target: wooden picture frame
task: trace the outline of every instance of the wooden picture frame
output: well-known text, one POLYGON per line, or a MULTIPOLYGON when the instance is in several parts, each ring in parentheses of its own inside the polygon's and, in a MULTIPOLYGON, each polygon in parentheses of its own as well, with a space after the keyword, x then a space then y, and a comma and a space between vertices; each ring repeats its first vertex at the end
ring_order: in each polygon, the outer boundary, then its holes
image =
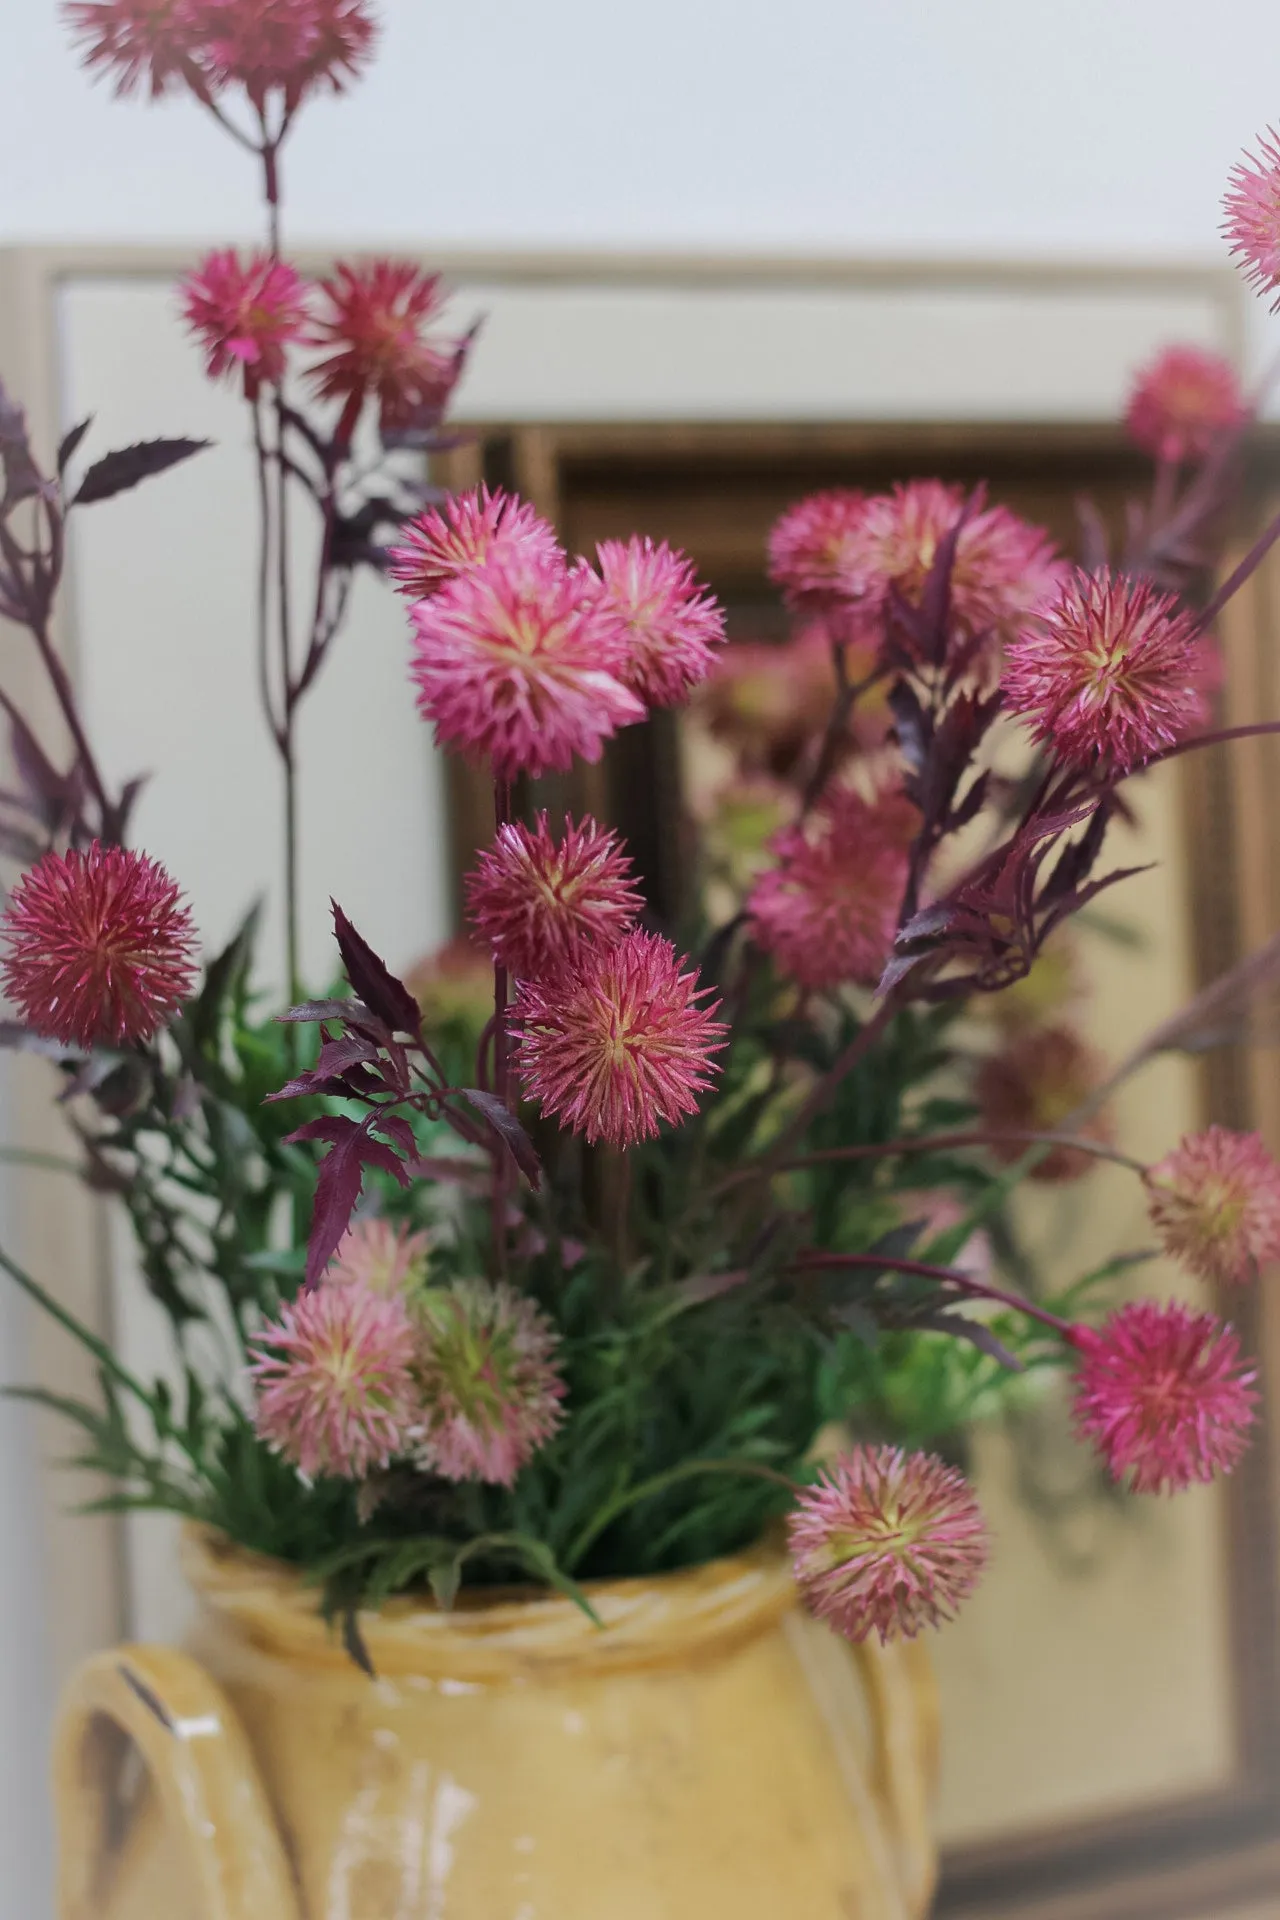
MULTIPOLYGON (((467 256, 434 260, 490 324, 458 409, 477 437, 450 457, 450 479, 505 478, 557 522, 563 518, 566 465, 648 456, 670 464, 757 459, 873 468, 909 458, 914 470, 1054 461, 1095 471, 1100 460, 1125 460, 1114 422, 1124 378, 1137 357, 1177 335, 1239 353, 1241 329, 1233 279, 1211 271, 799 260, 771 261, 467 256), (891 345, 891 378, 876 384, 875 340, 891 345), (949 370, 944 347, 958 327, 965 351, 949 370)), ((1230 1674, 1236 1745, 1229 1779, 1209 1792, 954 1851, 946 1861, 939 1914, 1049 1920, 1201 1920, 1280 1889, 1280 1686, 1274 1516, 1279 1447, 1272 1422, 1230 1491, 1232 1552, 1230 1674)), ((1270 741, 1204 757, 1187 817, 1196 895, 1197 968, 1206 976, 1274 930, 1280 916, 1280 847, 1268 802, 1280 764, 1270 741)), ((66 338, 60 324, 66 290, 91 282, 164 282, 189 262, 190 249, 14 248, 0 255, 0 374, 28 406, 44 449, 63 428, 66 338)), ((118 1527, 61 1517, 66 1488, 50 1483, 47 1575, 59 1667, 124 1629, 129 1582, 118 1527)), ((110 1325, 111 1293, 101 1216, 87 1200, 51 1209, 33 1189, 15 1209, 16 1250, 35 1270, 56 1274, 92 1325, 110 1325)), ((1243 715, 1280 714, 1264 639, 1280 574, 1266 568, 1222 624, 1231 662, 1227 695, 1243 715)), ((1206 1108, 1228 1124, 1258 1124, 1280 1146, 1280 1095, 1260 1062, 1223 1054, 1206 1065, 1206 1108)), ((457 775, 450 790, 455 880, 486 825, 486 795, 457 775)), ((25 1071, 11 1083, 15 1136, 29 1146, 50 1140, 47 1082, 25 1071)), ((1269 1391, 1280 1376, 1280 1312, 1263 1291, 1246 1311, 1269 1391)), ((69 1379, 66 1349, 41 1333, 35 1359, 43 1378, 69 1379)), ((1250 510, 1261 515, 1270 499, 1271 452, 1262 445, 1250 484, 1250 510)), ((590 772, 576 799, 600 802, 599 776, 590 772)))

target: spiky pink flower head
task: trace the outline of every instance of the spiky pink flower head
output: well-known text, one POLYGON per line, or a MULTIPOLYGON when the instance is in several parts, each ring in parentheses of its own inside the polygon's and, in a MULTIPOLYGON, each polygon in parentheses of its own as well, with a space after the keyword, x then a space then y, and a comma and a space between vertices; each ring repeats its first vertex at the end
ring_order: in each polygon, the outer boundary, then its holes
MULTIPOLYGON (((1079 1121, 1074 1117, 1104 1083, 1108 1072, 1106 1060, 1067 1025, 1053 1024, 1014 1032, 1001 1051, 987 1056, 976 1070, 975 1087, 984 1132, 998 1136, 991 1146, 997 1160, 1010 1165, 1022 1158, 1027 1149, 1026 1133, 1055 1134, 1069 1126, 1073 1136, 1106 1144, 1112 1135, 1106 1111, 1095 1111, 1079 1121)), ((1086 1148, 1060 1143, 1049 1148, 1027 1176, 1040 1183, 1059 1184, 1082 1178, 1094 1169, 1097 1159, 1086 1148)))
MULTIPOLYGON (((842 552, 839 564, 840 584, 867 616, 883 622, 893 593, 917 607, 940 545, 966 511, 967 497, 963 489, 926 479, 896 485, 890 493, 868 497, 842 552)), ((1046 532, 998 505, 970 512, 957 539, 951 575, 950 609, 953 626, 966 638, 989 632, 995 647, 1009 639, 1023 620, 1057 585, 1063 565, 1046 532)))
POLYGON ((1256 1279, 1259 1268, 1280 1260, 1280 1170, 1257 1132, 1237 1132, 1214 1124, 1204 1131, 1186 1135, 1174 1150, 1147 1171, 1148 1212, 1166 1251, 1211 1285, 1240 1285, 1256 1279))
POLYGON ((593 762, 616 729, 643 718, 644 707, 616 676, 623 643, 620 625, 580 585, 560 557, 542 557, 522 548, 516 553, 495 549, 481 567, 459 576, 411 610, 415 636, 411 673, 417 685, 419 712, 435 723, 436 739, 475 758, 489 758, 498 779, 568 770, 575 755, 593 762))
POLYGON ((864 1444, 837 1458, 800 1497, 787 1525, 795 1579, 812 1610, 848 1640, 863 1641, 875 1632, 882 1644, 949 1620, 978 1583, 989 1556, 988 1532, 977 1500, 965 1477, 933 1455, 864 1444))
POLYGON ((331 350, 310 372, 318 396, 345 402, 344 430, 348 429, 366 396, 376 397, 384 429, 402 424, 421 411, 442 407, 457 377, 460 364, 455 344, 433 344, 424 331, 444 305, 446 296, 440 274, 424 272, 411 262, 380 258, 355 264, 341 263, 318 286, 327 303, 310 336, 312 345, 331 350))
POLYGON ((259 253, 242 263, 233 248, 211 252, 178 285, 185 320, 205 351, 207 375, 213 380, 230 373, 241 376, 247 397, 253 398, 263 381, 279 385, 285 372, 287 346, 303 339, 307 320, 306 286, 294 267, 259 253))
POLYGON ((95 1043, 122 1044, 149 1040, 177 1011, 194 987, 196 934, 192 918, 176 883, 159 863, 138 852, 93 841, 86 851, 50 852, 24 874, 13 891, 0 927, 9 950, 2 964, 5 991, 37 1033, 86 1049, 95 1043))
POLYGON ((516 1063, 526 1095, 585 1139, 625 1147, 658 1133, 660 1122, 674 1123, 697 1111, 698 1095, 712 1085, 726 1028, 713 1017, 719 1002, 709 1003, 693 969, 682 970, 672 942, 636 929, 611 948, 587 950, 575 971, 548 981, 521 981, 515 1000, 511 1027, 518 1037, 516 1063))
POLYGON ((878 982, 892 947, 906 884, 910 842, 919 825, 919 812, 901 793, 889 792, 871 804, 851 789, 830 787, 804 823, 783 830, 770 844, 777 863, 758 875, 746 907, 755 942, 775 959, 781 969, 806 988, 821 990, 852 982, 870 985, 878 982))
POLYGON ((1053 602, 1046 603, 1008 651, 1002 685, 1008 709, 1027 718, 1034 738, 1050 746, 1063 763, 1084 767, 1097 763, 1126 773, 1178 741, 1207 716, 1204 694, 1205 650, 1192 614, 1147 581, 1129 579, 1104 569, 1096 574, 1075 573, 1053 602))
POLYGON ((356 76, 369 57, 378 28, 367 0, 189 0, 190 13, 198 24, 210 67, 221 83, 239 83, 259 108, 273 90, 283 93, 287 107, 294 108, 306 93, 324 84, 338 93, 356 76))
POLYGON ((190 15, 190 0, 66 0, 61 12, 82 52, 83 64, 91 71, 98 69, 114 78, 116 94, 126 96, 144 88, 152 99, 161 97, 180 84, 203 80, 197 60, 201 42, 190 15))
POLYGON ((260 1436, 307 1474, 359 1480, 408 1449, 415 1406, 412 1366, 415 1350, 415 1334, 404 1301, 359 1286, 323 1284, 284 1304, 276 1321, 268 1322, 250 1344, 250 1371, 256 1390, 255 1427, 260 1436))
POLYGON ((381 1217, 357 1218, 343 1238, 325 1272, 325 1284, 353 1285, 383 1296, 407 1298, 426 1280, 430 1245, 429 1235, 381 1217))
POLYGON ((626 645, 616 673, 626 686, 649 707, 677 706, 709 674, 724 638, 724 614, 714 598, 698 585, 692 561, 666 544, 637 536, 626 542, 610 540, 597 545, 597 563, 604 602, 623 624, 626 645))
POLYGON ((561 552, 551 526, 527 503, 483 484, 477 488, 451 496, 440 509, 430 508, 404 524, 399 531, 403 544, 390 550, 390 573, 401 593, 414 602, 429 597, 456 576, 480 567, 494 551, 524 552, 533 559, 553 561, 561 552))
POLYGON ((559 1334, 534 1301, 505 1284, 466 1279, 425 1290, 416 1304, 417 1355, 415 1369, 419 1406, 415 1458, 426 1468, 454 1481, 475 1480, 510 1487, 525 1464, 554 1434, 560 1424, 565 1386, 555 1360, 559 1334))
MULTIPOLYGON (((1270 127, 1258 139, 1258 153, 1246 152, 1232 169, 1223 202, 1225 216, 1222 231, 1247 278, 1259 293, 1277 293, 1280 288, 1280 137, 1270 127)), ((1280 309, 1280 296, 1273 303, 1272 311, 1280 309)))
POLYGON ((591 816, 577 824, 566 818, 560 840, 553 840, 545 811, 538 814, 533 830, 518 822, 501 825, 491 848, 484 850, 466 884, 469 911, 476 929, 490 944, 495 960, 519 978, 546 979, 577 963, 585 948, 613 946, 629 930, 644 901, 631 885, 633 869, 616 835, 601 828, 591 816))
POLYGON ((1243 422, 1249 415, 1234 368, 1224 356, 1195 347, 1173 345, 1159 352, 1135 377, 1126 407, 1125 425, 1132 442, 1157 459, 1174 463, 1204 457, 1221 434, 1243 422))
POLYGON ((1176 1491, 1232 1469, 1244 1451, 1256 1414, 1255 1369, 1242 1365, 1237 1333, 1213 1314, 1195 1311, 1182 1303, 1139 1300, 1112 1311, 1098 1331, 1075 1326, 1069 1336, 1080 1357, 1075 1382, 1075 1415, 1078 1431, 1097 1447, 1117 1481, 1129 1473, 1134 1492, 1176 1491))
POLYGON ((861 522, 866 498, 860 491, 838 488, 810 495, 786 510, 774 524, 768 538, 768 574, 794 608, 816 603, 820 606, 842 597, 853 556, 853 537, 861 522))

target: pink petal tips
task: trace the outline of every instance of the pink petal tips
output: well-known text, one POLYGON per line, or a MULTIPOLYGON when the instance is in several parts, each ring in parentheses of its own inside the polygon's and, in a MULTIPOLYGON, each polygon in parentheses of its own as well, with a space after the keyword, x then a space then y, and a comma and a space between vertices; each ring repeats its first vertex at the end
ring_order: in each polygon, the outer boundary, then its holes
POLYGON ((295 270, 286 263, 259 254, 242 263, 233 249, 212 252, 179 284, 184 317, 206 354, 206 371, 211 379, 240 374, 247 396, 253 398, 262 382, 279 385, 285 373, 286 348, 304 338, 307 314, 305 285, 295 270))
POLYGON ((404 1302, 360 1286, 323 1284, 287 1303, 251 1344, 251 1372, 257 1395, 255 1422, 259 1435, 307 1475, 361 1479, 407 1449, 415 1404, 412 1374, 414 1334, 404 1302))
POLYGON ((631 885, 632 867, 616 835, 603 829, 590 817, 578 824, 566 819, 560 840, 553 839, 543 811, 532 830, 522 824, 504 824, 467 881, 468 911, 477 930, 489 943, 496 961, 518 977, 542 980, 577 963, 588 948, 613 946, 629 930, 644 901, 631 885))
POLYGON ((1165 1249, 1210 1285, 1241 1285, 1256 1278, 1259 1268, 1280 1260, 1280 1170, 1257 1133, 1240 1133, 1215 1125, 1202 1132, 1185 1136, 1175 1150, 1149 1169, 1146 1178, 1149 1214, 1165 1249))
POLYGON ((1223 356, 1193 347, 1174 345, 1162 351, 1136 375, 1126 409, 1125 426, 1133 442, 1156 459, 1176 463, 1204 457, 1221 435, 1244 422, 1249 416, 1234 368, 1223 356))
POLYGON ((624 642, 615 671, 626 687, 650 708, 678 705, 710 672, 724 637, 724 614, 712 597, 698 586, 691 561, 665 544, 637 537, 627 542, 605 541, 597 549, 601 602, 622 624, 624 642))
POLYGON ((505 1284, 469 1279, 424 1291, 415 1308, 417 1354, 415 1369, 420 1408, 415 1457, 422 1466, 453 1481, 477 1480, 509 1487, 531 1456, 553 1436, 561 1421, 565 1387, 554 1361, 559 1334, 534 1302, 505 1284))
POLYGON ((847 1639, 861 1641, 876 1633, 882 1643, 949 1620, 978 1583, 988 1558, 988 1534, 978 1502, 964 1477, 935 1456, 883 1446, 861 1446, 837 1459, 800 1498, 789 1522, 789 1542, 796 1580, 813 1611, 847 1639))
MULTIPOLYGON (((1261 294, 1273 294, 1280 290, 1280 141, 1270 128, 1258 140, 1258 154, 1246 153, 1232 169, 1223 203, 1224 216, 1223 232, 1246 277, 1261 294)), ((1273 304, 1273 311, 1280 306, 1279 298, 1273 304)))

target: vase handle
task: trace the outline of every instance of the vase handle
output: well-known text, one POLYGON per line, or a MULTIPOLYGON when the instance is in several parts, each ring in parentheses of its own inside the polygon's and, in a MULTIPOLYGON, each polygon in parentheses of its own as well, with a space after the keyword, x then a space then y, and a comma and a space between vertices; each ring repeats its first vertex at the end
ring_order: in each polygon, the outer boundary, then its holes
POLYGON ((297 1891, 243 1727, 222 1690, 194 1660, 181 1652, 157 1646, 131 1646, 92 1656, 73 1676, 62 1698, 54 1740, 54 1782, 59 1832, 59 1920, 115 1920, 115 1915, 152 1914, 157 1895, 165 1898, 167 1914, 209 1920, 301 1920, 297 1891), (148 1887, 145 1907, 129 1895, 129 1883, 148 1887), (180 1847, 181 1867, 174 1866, 173 1841, 180 1847), (125 1791, 132 1762, 133 1792, 125 1791), (147 1780, 140 1787, 138 1758, 147 1780), (135 1856, 151 1851, 150 1863, 135 1856))

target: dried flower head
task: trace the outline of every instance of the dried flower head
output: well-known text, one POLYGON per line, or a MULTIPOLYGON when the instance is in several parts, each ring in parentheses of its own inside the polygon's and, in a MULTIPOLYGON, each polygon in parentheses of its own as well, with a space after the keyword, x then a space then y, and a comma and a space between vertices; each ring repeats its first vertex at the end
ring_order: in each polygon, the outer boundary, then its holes
POLYGON ((468 905, 474 925, 491 946, 496 961, 520 978, 545 979, 576 963, 586 948, 614 945, 628 931, 644 901, 631 884, 634 871, 617 838, 589 817, 579 824, 566 819, 560 840, 551 836, 545 812, 541 812, 532 830, 520 823, 503 824, 467 882, 468 905))
POLYGON ((778 863, 758 876, 746 907, 755 940, 801 986, 821 990, 852 982, 876 984, 892 948, 908 872, 908 848, 919 823, 919 812, 899 793, 890 792, 871 804, 849 788, 830 788, 804 824, 783 830, 771 844, 778 863))
POLYGON ((417 1357, 415 1367, 419 1408, 415 1456, 421 1465, 453 1481, 477 1480, 509 1487, 532 1455, 552 1437, 561 1421, 565 1386, 554 1360, 559 1334, 534 1302, 504 1283, 461 1279, 443 1288, 427 1288, 416 1304, 417 1357))
POLYGON ((1136 375, 1127 405, 1124 424, 1133 442, 1157 459, 1176 463, 1204 457, 1220 435, 1242 423, 1249 415, 1234 368, 1224 356, 1194 347, 1174 345, 1161 351, 1136 375))
POLYGON ((837 1458, 814 1485, 803 1492, 789 1521, 789 1542, 796 1581, 813 1611, 847 1639, 860 1642, 875 1632, 882 1643, 949 1620, 974 1589, 987 1563, 989 1545, 986 1525, 973 1491, 962 1475, 935 1456, 884 1446, 861 1446, 837 1458))
POLYGON ((1098 763, 1126 773, 1180 740, 1207 715, 1204 695, 1205 651, 1191 614, 1147 581, 1126 578, 1104 569, 1096 575, 1076 573, 1009 649, 1002 683, 1008 708, 1027 717, 1034 738, 1047 744, 1068 765, 1087 766, 1098 763))
POLYGON ((241 377, 247 397, 253 398, 262 382, 280 384, 285 372, 287 346, 303 339, 307 320, 306 286, 292 265, 258 254, 242 263, 233 249, 210 252, 179 284, 184 318, 204 349, 207 375, 214 380, 230 373, 241 377))
POLYGON ((402 544, 390 550, 390 573, 399 591, 412 601, 428 598, 453 578, 481 566, 496 549, 511 554, 521 550, 532 559, 554 562, 560 551, 553 530, 529 504, 484 485, 449 497, 440 509, 428 509, 400 527, 402 544))
POLYGON ((1216 1285, 1240 1285, 1256 1278, 1259 1268, 1280 1260, 1280 1170, 1257 1132, 1237 1132, 1215 1124, 1202 1132, 1186 1135, 1175 1150, 1147 1171, 1148 1211, 1164 1248, 1203 1280, 1216 1285))
POLYGON ((644 708, 614 675, 623 642, 617 623, 586 596, 562 560, 494 550, 481 567, 460 576, 412 609, 415 638, 411 671, 418 687, 418 711, 435 722, 436 740, 475 757, 489 757, 498 779, 570 768, 574 756, 598 760, 604 741, 618 728, 643 718, 644 708))
POLYGON ((724 614, 712 596, 699 587, 691 560, 662 543, 656 545, 648 538, 634 537, 629 542, 605 541, 597 547, 600 589, 606 606, 619 618, 625 634, 625 647, 616 671, 623 683, 650 708, 678 705, 709 674, 724 638, 724 614))
POLYGON ((368 61, 376 35, 376 23, 367 0, 189 0, 189 11, 198 28, 205 56, 220 84, 239 83, 256 105, 262 106, 273 89, 283 94, 290 109, 308 92, 324 84, 340 92, 368 61))
POLYGON ((355 1220, 340 1244, 325 1273, 325 1284, 354 1285, 382 1296, 408 1298, 426 1281, 430 1246, 429 1235, 381 1217, 368 1217, 355 1220))
MULTIPOLYGON (((1277 293, 1280 288, 1280 137, 1270 127, 1258 140, 1258 154, 1247 152, 1231 171, 1223 205, 1225 217, 1222 230, 1248 279, 1260 293, 1277 293)), ((1276 298, 1272 311, 1280 309, 1280 298, 1276 298)))
POLYGON ((407 1450, 415 1402, 412 1370, 415 1336, 404 1302, 356 1285, 324 1284, 288 1302, 251 1342, 251 1373, 256 1391, 255 1425, 260 1436, 307 1474, 360 1479, 407 1450))
POLYGON ((799 607, 815 601, 820 607, 843 597, 856 553, 854 539, 862 520, 866 496, 852 489, 832 489, 808 496, 783 513, 770 531, 768 543, 768 571, 791 605, 799 607))
POLYGON ((511 1027, 518 1036, 516 1063, 526 1095, 585 1139, 624 1147, 657 1134, 661 1122, 674 1123, 697 1110, 699 1094, 712 1084, 726 1028, 713 1017, 717 1002, 708 1005, 694 970, 682 971, 673 945, 658 935, 633 930, 612 948, 585 952, 577 970, 548 982, 522 981, 517 990, 511 1027))
POLYGON ((1070 1337, 1080 1356, 1076 1377, 1075 1413, 1078 1430, 1099 1449, 1117 1481, 1129 1473, 1135 1492, 1175 1491, 1232 1469, 1243 1452, 1256 1414, 1255 1370, 1242 1365, 1236 1332, 1212 1314, 1195 1311, 1183 1304, 1140 1300, 1110 1313, 1100 1330, 1076 1327, 1070 1337))
MULTIPOLYGON (((1069 1027, 1053 1025, 1015 1033, 1003 1050, 984 1059, 977 1071, 975 1085, 984 1132, 1010 1137, 993 1142, 993 1153, 1003 1162, 1010 1165, 1022 1157, 1028 1146, 1023 1134, 1061 1132, 1069 1124, 1072 1135, 1105 1144, 1112 1135, 1104 1112, 1077 1121, 1072 1118, 1104 1082, 1107 1070, 1105 1060, 1069 1027)), ((1051 1147, 1028 1177, 1051 1185, 1079 1179, 1092 1170, 1096 1159, 1085 1149, 1062 1143, 1051 1147)))
POLYGON ((67 0, 61 11, 82 51, 83 62, 91 72, 97 68, 114 78, 116 94, 126 96, 144 88, 153 100, 184 83, 201 82, 201 71, 197 63, 201 40, 192 23, 189 0, 67 0))
MULTIPOLYGON (((869 617, 883 623, 894 593, 916 608, 941 544, 970 506, 963 489, 934 480, 917 480, 896 486, 890 493, 868 497, 841 558, 842 588, 869 617)), ((966 638, 989 632, 995 644, 1009 640, 1027 614, 1051 593, 1061 573, 1061 562, 1047 534, 999 505, 968 512, 956 543, 951 576, 950 609, 953 626, 966 638)))
POLYGON ((49 852, 19 880, 1 923, 8 950, 2 967, 5 990, 36 1032, 80 1047, 148 1041, 177 1011, 194 986, 196 932, 177 885, 160 864, 145 855, 94 841, 86 851, 49 852))
POLYGON ((318 284, 326 305, 311 334, 311 344, 329 351, 310 372, 318 396, 345 402, 347 421, 368 395, 377 398, 383 429, 402 425, 422 413, 442 409, 461 366, 455 344, 434 344, 424 330, 438 315, 446 298, 441 275, 422 271, 410 262, 380 258, 356 264, 339 263, 331 276, 318 284))
POLYGON ((493 1012, 494 991, 492 957, 467 937, 460 935, 418 961, 404 979, 423 1013, 424 1024, 430 1032, 457 1025, 480 1032, 493 1012))

